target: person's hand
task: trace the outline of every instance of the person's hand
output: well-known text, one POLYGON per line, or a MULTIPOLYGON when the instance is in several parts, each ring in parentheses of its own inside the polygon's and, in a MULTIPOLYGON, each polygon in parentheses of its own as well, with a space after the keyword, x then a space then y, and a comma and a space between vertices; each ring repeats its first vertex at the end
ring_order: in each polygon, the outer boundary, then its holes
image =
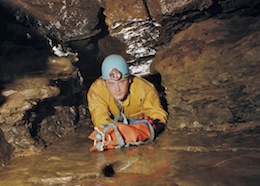
POLYGON ((159 122, 161 121, 157 119, 153 121, 155 122, 154 123, 156 135, 157 136, 164 131, 166 124, 159 122))
POLYGON ((153 120, 150 116, 146 116, 142 115, 137 118, 140 120, 144 120, 142 119, 146 120, 151 124, 153 124, 153 120))

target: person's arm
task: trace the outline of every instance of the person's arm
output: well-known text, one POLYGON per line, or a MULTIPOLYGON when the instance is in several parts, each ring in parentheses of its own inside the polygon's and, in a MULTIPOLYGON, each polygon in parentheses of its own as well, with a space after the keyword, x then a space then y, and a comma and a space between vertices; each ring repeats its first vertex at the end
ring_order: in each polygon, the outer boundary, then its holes
POLYGON ((147 95, 144 102, 143 106, 143 110, 144 114, 152 118, 153 119, 153 123, 155 127, 156 136, 161 133, 164 129, 166 125, 167 121, 168 114, 167 113, 163 108, 160 102, 160 99, 157 92, 153 90, 151 90, 147 95))
POLYGON ((90 88, 87 94, 88 106, 89 111, 90 111, 92 123, 97 127, 101 127, 102 124, 108 124, 112 122, 114 121, 110 118, 110 116, 111 114, 108 107, 108 104, 105 98, 107 95, 105 92, 106 91, 102 89, 102 84, 98 83, 100 84, 94 82, 90 88))
POLYGON ((143 107, 142 107, 144 115, 151 117, 153 120, 161 123, 166 124, 167 122, 168 113, 164 110, 161 104, 159 96, 156 90, 155 89, 151 89, 147 94, 143 102, 143 107))
POLYGON ((155 127, 156 136, 163 131, 165 127, 167 122, 168 114, 162 107, 159 95, 153 84, 144 79, 140 79, 142 83, 139 84, 137 90, 138 90, 137 97, 141 97, 142 103, 141 101, 142 108, 141 112, 144 114, 140 117, 144 119, 146 118, 144 117, 150 118, 152 123, 155 127), (142 87, 142 89, 139 88, 142 87))

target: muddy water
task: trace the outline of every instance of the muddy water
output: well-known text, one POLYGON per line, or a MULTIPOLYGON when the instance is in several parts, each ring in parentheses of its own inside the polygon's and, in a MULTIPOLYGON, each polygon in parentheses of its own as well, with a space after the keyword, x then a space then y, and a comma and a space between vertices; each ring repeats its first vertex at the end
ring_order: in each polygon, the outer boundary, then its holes
POLYGON ((148 185, 172 186, 176 185, 193 186, 203 186, 214 185, 218 186, 227 185, 260 185, 260 146, 259 142, 260 136, 259 131, 248 131, 225 134, 220 132, 188 131, 176 131, 168 129, 163 133, 151 144, 143 146, 126 148, 108 151, 100 153, 90 153, 88 149, 92 146, 92 142, 87 139, 87 135, 91 132, 85 127, 81 127, 76 133, 61 140, 43 151, 40 155, 18 158, 8 165, 0 168, 0 185, 6 186, 21 185, 73 185, 77 186, 90 185, 104 186, 125 185, 137 186, 148 185))

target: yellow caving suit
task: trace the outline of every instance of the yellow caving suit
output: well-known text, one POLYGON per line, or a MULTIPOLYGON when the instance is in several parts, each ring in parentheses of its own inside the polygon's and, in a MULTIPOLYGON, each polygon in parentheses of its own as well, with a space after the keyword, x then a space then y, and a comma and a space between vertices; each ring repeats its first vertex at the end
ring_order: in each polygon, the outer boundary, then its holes
POLYGON ((168 115, 166 111, 162 107, 158 94, 153 84, 149 82, 143 78, 139 77, 134 77, 130 85, 129 94, 127 98, 123 102, 121 107, 109 92, 102 78, 99 78, 93 82, 87 94, 88 106, 91 115, 91 119, 94 125, 100 128, 102 124, 108 124, 113 122, 113 118, 117 116, 120 112, 120 108, 128 119, 137 119, 140 115, 149 116, 153 119, 158 119, 162 123, 166 124, 167 119, 168 115))

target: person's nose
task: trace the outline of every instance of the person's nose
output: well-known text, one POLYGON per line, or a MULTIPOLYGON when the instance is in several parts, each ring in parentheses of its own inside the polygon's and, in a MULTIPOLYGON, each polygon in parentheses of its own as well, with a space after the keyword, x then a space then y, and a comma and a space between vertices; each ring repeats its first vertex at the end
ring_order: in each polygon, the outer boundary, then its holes
POLYGON ((117 93, 118 91, 119 93, 120 89, 119 83, 116 83, 115 90, 117 93))

